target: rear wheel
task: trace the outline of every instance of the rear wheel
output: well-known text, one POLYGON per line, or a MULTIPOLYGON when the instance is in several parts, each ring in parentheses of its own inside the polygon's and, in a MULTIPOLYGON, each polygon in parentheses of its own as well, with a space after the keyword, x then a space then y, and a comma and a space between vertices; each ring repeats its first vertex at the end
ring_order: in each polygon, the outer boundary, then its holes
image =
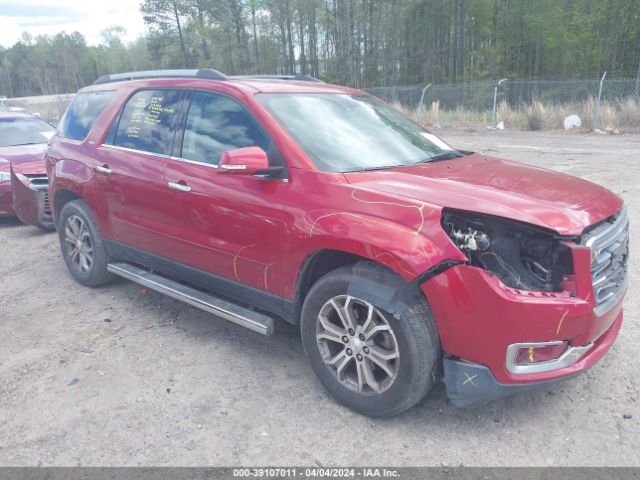
POLYGON ((116 277, 107 270, 108 256, 101 239, 99 232, 89 208, 80 200, 75 200, 63 205, 58 224, 58 230, 62 253, 68 268, 70 272, 77 281, 83 285, 93 287, 105 284, 113 280, 116 277))
POLYGON ((371 416, 392 416, 414 406, 429 390, 433 383, 433 372, 440 359, 440 347, 438 337, 428 305, 424 299, 416 296, 413 304, 401 315, 395 316, 374 303, 348 294, 348 287, 353 278, 351 267, 344 267, 326 275, 313 286, 304 302, 301 318, 301 334, 305 351, 315 372, 323 384, 339 402, 360 413, 371 416))

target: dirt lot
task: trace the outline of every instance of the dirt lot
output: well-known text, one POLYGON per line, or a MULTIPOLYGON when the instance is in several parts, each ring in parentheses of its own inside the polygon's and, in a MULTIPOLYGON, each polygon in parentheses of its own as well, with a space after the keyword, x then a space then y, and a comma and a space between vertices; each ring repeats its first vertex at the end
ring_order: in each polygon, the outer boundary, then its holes
MULTIPOLYGON (((630 291, 626 303, 626 321, 616 345, 602 361, 584 375, 549 388, 508 398, 477 410, 460 410, 450 406, 440 385, 416 408, 390 420, 371 420, 332 403, 306 364, 296 328, 277 323, 275 335, 268 339, 160 295, 146 292, 125 280, 92 291, 73 282, 61 258, 56 235, 44 233, 13 221, 0 221, 0 465, 254 465, 258 464, 337 465, 640 465, 640 363, 638 359, 640 302, 637 292, 640 270, 632 265, 630 291)), ((444 132, 453 145, 567 172, 603 184, 625 198, 632 216, 640 210, 640 137, 554 133, 444 132)), ((638 251, 640 221, 632 223, 632 250, 638 251)))

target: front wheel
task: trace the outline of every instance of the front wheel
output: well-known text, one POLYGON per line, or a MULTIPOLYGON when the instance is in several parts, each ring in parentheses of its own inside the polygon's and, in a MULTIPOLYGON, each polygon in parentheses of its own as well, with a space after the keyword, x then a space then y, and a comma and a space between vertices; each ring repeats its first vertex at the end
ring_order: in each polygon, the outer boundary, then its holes
POLYGON ((71 274, 80 284, 91 287, 103 285, 113 280, 115 276, 107 270, 108 255, 105 249, 97 226, 87 205, 82 200, 74 200, 64 205, 61 212, 58 225, 58 230, 63 257, 71 274))
POLYGON ((433 383, 433 372, 440 359, 440 348, 438 336, 428 305, 424 299, 416 296, 413 304, 401 315, 395 316, 371 302, 348 294, 348 287, 353 278, 351 267, 343 267, 324 276, 313 286, 305 300, 301 314, 301 333, 303 345, 312 367, 323 384, 340 403, 362 414, 379 417, 395 415, 415 405, 430 389, 433 383))

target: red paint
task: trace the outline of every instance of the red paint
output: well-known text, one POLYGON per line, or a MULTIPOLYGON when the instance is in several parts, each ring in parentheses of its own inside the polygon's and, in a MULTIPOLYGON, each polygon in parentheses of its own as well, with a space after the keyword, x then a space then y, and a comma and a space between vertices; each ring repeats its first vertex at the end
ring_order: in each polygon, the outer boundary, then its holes
MULTIPOLYGON (((83 198, 92 209, 103 236, 293 300, 301 266, 312 253, 326 249, 351 253, 386 265, 409 282, 443 260, 467 260, 441 228, 441 211, 447 207, 496 215, 545 227, 564 235, 577 235, 589 226, 614 214, 622 205, 621 199, 602 187, 568 175, 478 155, 417 166, 348 174, 319 172, 298 145, 253 97, 260 92, 362 92, 319 83, 272 81, 177 79, 155 79, 94 86, 84 90, 118 90, 116 98, 97 120, 85 143, 53 137, 47 155, 51 201, 59 191, 67 190, 83 198), (211 166, 101 145, 122 104, 138 88, 188 88, 226 93, 244 104, 274 141, 286 161, 288 181, 245 175, 221 175, 211 166), (190 192, 167 189, 168 181, 190 186, 190 192), (95 165, 111 168, 111 176, 95 172, 95 165)), ((432 307, 445 352, 489 366, 500 383, 517 383, 545 380, 580 371, 595 362, 613 342, 622 321, 621 302, 602 317, 594 316, 588 250, 568 242, 573 251, 575 274, 565 282, 569 291, 551 295, 512 291, 487 271, 463 265, 452 267, 421 286, 432 307), (560 371, 515 376, 508 373, 504 364, 507 345, 516 342, 546 341, 562 339, 579 346, 596 340, 596 346, 577 363, 560 371)), ((260 161, 255 153, 238 160, 238 152, 228 152, 223 162, 252 164, 260 161)))
POLYGON ((266 152, 258 147, 246 147, 231 150, 224 152, 219 163, 218 173, 238 175, 252 175, 258 172, 267 170, 270 166, 266 152))
MULTIPOLYGON (((28 175, 32 174, 45 175, 46 173, 43 157, 46 149, 46 144, 37 144, 35 145, 26 145, 6 147, 0 147, 0 172, 4 172, 9 173, 12 166, 15 173, 19 174, 28 175)), ((15 216, 15 212, 13 206, 13 199, 11 181, 0 182, 0 217, 5 216, 15 216)))
MULTIPOLYGON (((505 365, 506 349, 509 344, 542 341, 567 340, 573 346, 581 346, 609 336, 604 335, 614 324, 622 322, 622 300, 600 318, 594 314, 592 299, 576 298, 562 293, 546 295, 524 292, 517 293, 501 284, 492 274, 478 268, 459 265, 448 270, 422 285, 422 290, 428 298, 437 323, 443 349, 447 352, 468 361, 487 365, 500 383, 521 383, 548 380, 579 371, 595 362, 594 355, 603 349, 593 349, 577 363, 564 369, 537 374, 515 375, 508 372, 505 365)), ((612 338, 606 344, 607 348, 612 344, 612 338)), ((589 278, 581 280, 590 282, 589 278)))
POLYGON ((514 219, 533 224, 545 226, 564 235, 579 235, 584 228, 612 215, 622 207, 621 199, 608 190, 585 180, 565 174, 522 164, 474 154, 454 161, 434 163, 383 171, 350 173, 346 175, 349 182, 364 188, 369 188, 462 210, 470 210, 514 219))

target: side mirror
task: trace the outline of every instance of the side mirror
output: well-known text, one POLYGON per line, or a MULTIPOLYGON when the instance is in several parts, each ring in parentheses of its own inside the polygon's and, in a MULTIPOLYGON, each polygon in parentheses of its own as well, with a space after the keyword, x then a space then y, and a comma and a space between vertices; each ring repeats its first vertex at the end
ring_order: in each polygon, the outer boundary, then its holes
POLYGON ((254 146, 229 150, 223 153, 218 166, 218 173, 242 175, 253 175, 261 171, 265 171, 269 169, 269 163, 267 155, 265 151, 259 147, 254 146))

